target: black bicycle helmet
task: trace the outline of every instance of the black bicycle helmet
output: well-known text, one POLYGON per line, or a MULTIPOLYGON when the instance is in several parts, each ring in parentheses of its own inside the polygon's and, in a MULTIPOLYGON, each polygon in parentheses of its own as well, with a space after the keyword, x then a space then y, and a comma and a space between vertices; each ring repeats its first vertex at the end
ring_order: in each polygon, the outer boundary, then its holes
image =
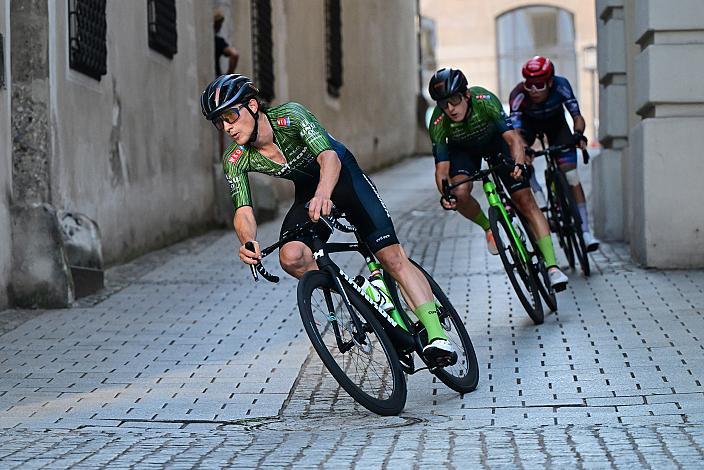
POLYGON ((459 69, 443 68, 434 73, 429 83, 429 94, 434 101, 438 101, 447 98, 452 95, 459 92, 462 93, 466 91, 468 86, 468 82, 464 74, 459 69))
POLYGON ((238 74, 229 74, 220 76, 210 83, 203 92, 201 96, 201 110, 206 119, 213 121, 224 111, 238 104, 247 103, 249 100, 258 96, 259 91, 248 77, 238 74))

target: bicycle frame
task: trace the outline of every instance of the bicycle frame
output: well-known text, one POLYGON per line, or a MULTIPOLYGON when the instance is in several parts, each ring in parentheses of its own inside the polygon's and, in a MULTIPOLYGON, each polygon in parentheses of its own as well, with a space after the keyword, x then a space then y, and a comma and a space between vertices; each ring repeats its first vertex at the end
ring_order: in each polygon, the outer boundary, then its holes
MULTIPOLYGON (((292 229, 283 235, 279 241, 261 251, 262 259, 278 248, 290 241, 295 240, 298 235, 308 232, 311 236, 314 260, 319 269, 330 274, 346 308, 352 319, 358 334, 354 341, 361 344, 364 339, 364 331, 362 323, 352 307, 350 299, 344 287, 343 283, 356 292, 372 311, 376 312, 386 331, 400 350, 405 352, 412 349, 418 352, 422 351, 423 346, 412 321, 400 305, 396 303, 394 310, 388 313, 369 297, 361 287, 330 258, 330 253, 343 252, 358 252, 364 257, 370 272, 380 266, 368 246, 360 240, 354 228, 341 223, 332 215, 330 219, 322 216, 320 220, 332 230, 336 228, 344 232, 354 233, 358 243, 328 243, 322 240, 312 222, 308 222, 292 229)), ((252 276, 257 280, 257 272, 270 281, 275 283, 279 281, 279 277, 267 272, 261 262, 252 266, 252 276)), ((335 319, 333 302, 330 293, 326 291, 325 296, 330 321, 335 319)), ((343 352, 352 346, 343 344, 336 322, 332 321, 338 345, 343 352)), ((253 250, 253 245, 247 249, 253 250)))
POLYGON ((507 196, 500 194, 496 184, 487 176, 483 180, 483 188, 489 204, 494 207, 498 208, 507 223, 511 236, 512 236, 519 251, 519 255, 522 261, 526 263, 530 261, 530 256, 526 247, 525 246, 511 221, 505 206, 507 203, 516 210, 513 206, 513 204, 507 196))

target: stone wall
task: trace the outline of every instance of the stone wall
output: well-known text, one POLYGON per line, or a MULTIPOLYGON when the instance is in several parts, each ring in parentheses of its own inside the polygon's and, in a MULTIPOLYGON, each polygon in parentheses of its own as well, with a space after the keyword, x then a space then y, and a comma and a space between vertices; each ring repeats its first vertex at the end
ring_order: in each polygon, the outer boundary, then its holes
POLYGON ((9 62, 10 52, 10 27, 9 18, 10 0, 0 0, 0 34, 2 38, 3 48, 1 52, 3 59, 4 67, 1 72, 4 76, 4 86, 0 86, 0 310, 9 304, 8 289, 10 277, 12 247, 10 215, 9 211, 12 185, 12 143, 10 126, 11 112, 9 87, 7 86, 10 80, 10 66, 9 62))

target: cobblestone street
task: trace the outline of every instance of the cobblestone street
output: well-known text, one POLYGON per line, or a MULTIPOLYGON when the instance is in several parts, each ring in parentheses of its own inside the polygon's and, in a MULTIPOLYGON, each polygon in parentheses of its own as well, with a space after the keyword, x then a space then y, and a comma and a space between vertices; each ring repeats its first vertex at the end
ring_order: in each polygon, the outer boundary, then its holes
MULTIPOLYGON (((399 417, 378 417, 359 406, 334 382, 309 344, 296 305, 296 280, 285 278, 274 256, 264 260, 269 270, 283 277, 279 285, 252 281, 249 270, 237 260, 235 234, 223 231, 213 232, 146 256, 107 272, 108 289, 65 310, 0 313, 0 468, 129 467, 279 468, 283 466, 346 468, 418 468, 444 466, 451 468, 703 468, 704 456, 704 271, 644 270, 631 263, 626 244, 605 244, 591 256, 592 277, 569 271, 570 285, 558 297, 559 311, 546 315, 545 324, 536 327, 516 299, 499 258, 489 255, 481 230, 458 214, 441 210, 433 183, 431 157, 409 160, 372 176, 395 221, 397 232, 408 254, 433 274, 464 318, 480 362, 480 380, 477 390, 461 397, 425 371, 409 377, 406 409, 399 417)), ((281 219, 260 225, 258 237, 263 246, 276 240, 281 219)), ((356 255, 342 254, 335 258, 351 275, 363 265, 356 255)), ((580 172, 588 180, 588 167, 580 172)))

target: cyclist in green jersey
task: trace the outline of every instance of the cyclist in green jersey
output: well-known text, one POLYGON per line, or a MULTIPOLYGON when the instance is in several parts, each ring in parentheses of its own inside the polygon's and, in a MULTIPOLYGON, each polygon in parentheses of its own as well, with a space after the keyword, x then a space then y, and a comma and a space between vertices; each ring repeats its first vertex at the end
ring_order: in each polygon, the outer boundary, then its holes
MULTIPOLYGON (((423 352, 429 359, 452 363, 457 360, 457 356, 440 323, 430 286, 424 276, 408 259, 396 236, 391 218, 370 179, 359 167, 352 153, 324 129, 310 111, 300 104, 292 102, 269 108, 264 107, 252 82, 245 76, 234 74, 220 76, 207 86, 201 97, 201 108, 205 117, 234 141, 223 155, 223 167, 235 207, 234 227, 241 244, 238 257, 246 264, 257 264, 261 258, 259 245, 256 241, 257 224, 254 215, 247 173, 253 171, 292 180, 295 188, 295 200, 282 225, 282 234, 309 219, 317 222, 321 216, 329 215, 333 204, 344 211, 349 221, 357 227, 360 236, 375 254, 387 272, 393 276, 407 294, 416 315, 426 328, 429 341, 423 352), (244 245, 251 240, 256 250, 250 251, 244 245)), ((282 246, 279 254, 280 264, 287 273, 299 279, 306 272, 317 268, 311 248, 312 240, 304 236, 282 246)))
MULTIPOLYGON (((438 103, 432 115, 429 128, 436 165, 435 176, 438 189, 442 195, 442 180, 446 179, 455 182, 472 175, 481 168, 482 157, 489 155, 496 156, 500 154, 511 157, 518 165, 526 163, 523 140, 519 133, 514 129, 498 98, 486 89, 479 87, 469 87, 465 75, 458 69, 444 68, 437 71, 430 80, 429 87, 430 96, 438 103)), ((499 172, 499 176, 517 207, 528 221, 547 265, 551 284, 557 290, 564 288, 568 280, 567 276, 558 268, 548 225, 544 215, 538 208, 526 178, 522 178, 522 170, 517 166, 511 170, 507 169, 499 172)), ((485 230, 489 250, 493 255, 497 252, 488 219, 477 201, 471 196, 472 182, 453 189, 456 200, 440 199, 444 209, 455 209, 485 230)))

